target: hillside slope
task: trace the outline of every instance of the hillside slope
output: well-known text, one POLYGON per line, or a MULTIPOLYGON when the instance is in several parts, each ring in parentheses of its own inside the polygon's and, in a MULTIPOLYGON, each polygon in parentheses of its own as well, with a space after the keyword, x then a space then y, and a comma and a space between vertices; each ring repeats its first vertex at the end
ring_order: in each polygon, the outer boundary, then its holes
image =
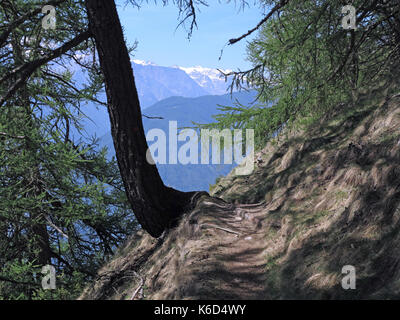
POLYGON ((101 269, 96 280, 85 291, 79 299, 333 299, 400 298, 400 95, 373 102, 375 93, 370 93, 354 111, 349 105, 346 113, 338 111, 334 116, 306 129, 287 130, 263 149, 256 157, 258 166, 250 177, 230 175, 222 179, 211 189, 214 197, 202 196, 197 200, 196 209, 186 215, 178 227, 157 240, 140 231, 129 239, 112 261, 101 269), (356 290, 344 290, 341 285, 342 269, 346 264, 356 267, 356 290))

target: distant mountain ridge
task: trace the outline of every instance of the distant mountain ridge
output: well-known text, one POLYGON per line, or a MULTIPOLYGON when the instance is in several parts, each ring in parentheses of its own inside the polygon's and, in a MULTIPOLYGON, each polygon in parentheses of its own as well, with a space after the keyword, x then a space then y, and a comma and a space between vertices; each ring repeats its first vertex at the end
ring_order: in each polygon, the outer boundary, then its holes
MULTIPOLYGON (((143 122, 146 134, 151 128, 158 128, 168 133, 169 121, 177 121, 178 128, 192 126, 192 121, 197 123, 206 124, 214 121, 212 116, 220 113, 217 105, 233 105, 236 98, 244 105, 248 105, 255 100, 256 96, 255 92, 234 92, 232 96, 226 93, 227 83, 219 77, 219 70, 196 66, 192 68, 158 66, 151 62, 133 60, 132 66, 141 106, 144 115, 154 117, 162 117, 162 120, 143 117, 143 122), (209 94, 214 93, 225 93, 221 95, 209 94)), ((191 164, 183 165, 178 163, 174 165, 165 164, 157 165, 161 176, 165 184, 180 190, 188 191, 193 190, 208 190, 210 184, 214 184, 217 177, 225 175, 233 169, 234 164, 215 164, 203 165, 191 164)), ((100 146, 108 146, 110 156, 115 155, 114 147, 110 131, 110 121, 106 106, 97 106, 92 103, 81 105, 81 111, 91 119, 83 118, 81 123, 87 136, 96 135, 99 139, 100 146)), ((79 85, 85 82, 86 75, 78 72, 75 76, 79 85)), ((104 91, 97 96, 100 101, 107 101, 106 96, 104 91)), ((79 137, 81 133, 73 131, 72 135, 79 137)))

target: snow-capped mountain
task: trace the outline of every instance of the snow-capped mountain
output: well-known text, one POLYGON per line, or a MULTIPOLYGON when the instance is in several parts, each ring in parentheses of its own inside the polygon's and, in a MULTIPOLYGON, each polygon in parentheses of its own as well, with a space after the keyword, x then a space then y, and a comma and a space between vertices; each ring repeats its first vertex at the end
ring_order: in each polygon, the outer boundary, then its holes
MULTIPOLYGON (((210 68, 206 68, 201 66, 194 67, 176 67, 186 72, 194 81, 211 94, 215 95, 219 95, 226 94, 229 83, 229 78, 226 82, 224 76, 219 70, 210 68)), ((226 74, 233 70, 220 70, 226 74)))
POLYGON ((138 60, 134 60, 132 63, 132 67, 134 72, 135 80, 142 108, 146 108, 159 101, 172 96, 193 97, 197 97, 209 94, 209 92, 202 87, 185 72, 179 68, 175 68, 160 66, 150 62, 146 62, 138 60))
POLYGON ((150 61, 145 61, 141 60, 135 59, 130 62, 132 62, 139 65, 146 66, 150 65, 154 66, 158 66, 156 64, 150 61))
MULTIPOLYGON (((132 60, 132 64, 141 101, 143 107, 146 107, 156 102, 171 96, 196 97, 203 95, 219 95, 226 94, 230 81, 225 82, 225 78, 219 70, 200 66, 190 67, 173 66, 169 67, 160 66, 150 61, 136 60, 132 60), (173 90, 171 90, 171 84, 173 84, 173 90), (191 82, 188 77, 192 80, 191 82)), ((226 74, 233 70, 220 70, 226 74)))

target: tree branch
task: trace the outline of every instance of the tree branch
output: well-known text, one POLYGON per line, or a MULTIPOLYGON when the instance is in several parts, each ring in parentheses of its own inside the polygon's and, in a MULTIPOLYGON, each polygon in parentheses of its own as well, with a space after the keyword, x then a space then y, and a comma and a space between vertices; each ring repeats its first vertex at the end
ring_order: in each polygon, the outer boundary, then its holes
POLYGON ((16 139, 23 139, 27 138, 25 136, 17 135, 17 136, 9 134, 4 132, 0 132, 0 135, 3 136, 4 136, 16 139))
POLYGON ((0 98, 0 107, 4 104, 6 100, 12 96, 25 82, 32 74, 38 68, 43 65, 60 56, 81 43, 86 40, 90 37, 90 31, 85 31, 80 34, 71 40, 67 42, 58 48, 52 51, 45 56, 39 59, 25 63, 25 64, 20 66, 9 72, 4 76, 0 79, 0 83, 1 83, 13 76, 20 74, 20 76, 8 90, 4 96, 0 98))
POLYGON ((40 286, 36 283, 32 282, 30 282, 18 281, 0 276, 0 281, 3 281, 19 285, 33 286, 38 287, 40 286))
POLYGON ((53 0, 39 5, 40 7, 29 12, 23 15, 17 19, 11 22, 10 23, 6 29, 0 34, 0 47, 2 47, 5 43, 6 42, 8 37, 12 31, 14 29, 23 23, 28 19, 37 14, 41 13, 42 8, 46 5, 51 5, 56 6, 66 1, 67 0, 53 0))
POLYGON ((257 26, 247 31, 247 33, 246 33, 241 36, 237 38, 230 39, 228 42, 229 45, 232 45, 240 41, 244 38, 245 38, 261 27, 261 25, 268 21, 271 16, 280 9, 286 5, 290 1, 288 0, 282 0, 278 3, 280 4, 275 5, 271 10, 257 25, 257 26))

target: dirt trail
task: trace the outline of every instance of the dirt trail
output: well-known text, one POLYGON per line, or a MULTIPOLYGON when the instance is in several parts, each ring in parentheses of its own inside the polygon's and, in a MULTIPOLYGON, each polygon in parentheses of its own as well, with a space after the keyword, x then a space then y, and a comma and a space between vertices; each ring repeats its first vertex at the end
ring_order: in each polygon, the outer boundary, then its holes
POLYGON ((245 205, 238 205, 233 212, 232 216, 226 224, 241 234, 235 239, 231 239, 230 243, 222 248, 221 254, 226 262, 224 263, 227 273, 235 275, 235 279, 227 286, 235 290, 237 295, 243 299, 263 299, 265 295, 264 293, 265 287, 265 270, 266 259, 263 253, 265 249, 265 231, 260 228, 260 217, 263 207, 259 206, 250 207, 245 205))
POLYGON ((265 254, 266 244, 262 221, 266 214, 265 205, 245 205, 231 204, 217 198, 204 197, 195 210, 183 219, 180 225, 158 240, 143 232, 139 232, 129 240, 112 261, 99 271, 98 279, 84 291, 80 299, 132 299, 168 299, 265 299, 265 266, 267 261, 265 254))
POLYGON ((265 272, 266 258, 264 252, 266 248, 265 231, 261 227, 261 222, 266 213, 264 204, 252 205, 238 205, 209 202, 205 201, 203 205, 208 206, 207 215, 219 218, 213 223, 200 223, 199 225, 205 235, 207 247, 201 246, 207 254, 198 262, 201 266, 202 272, 191 274, 196 278, 193 282, 202 284, 199 290, 193 290, 194 298, 243 299, 265 299, 265 272))

